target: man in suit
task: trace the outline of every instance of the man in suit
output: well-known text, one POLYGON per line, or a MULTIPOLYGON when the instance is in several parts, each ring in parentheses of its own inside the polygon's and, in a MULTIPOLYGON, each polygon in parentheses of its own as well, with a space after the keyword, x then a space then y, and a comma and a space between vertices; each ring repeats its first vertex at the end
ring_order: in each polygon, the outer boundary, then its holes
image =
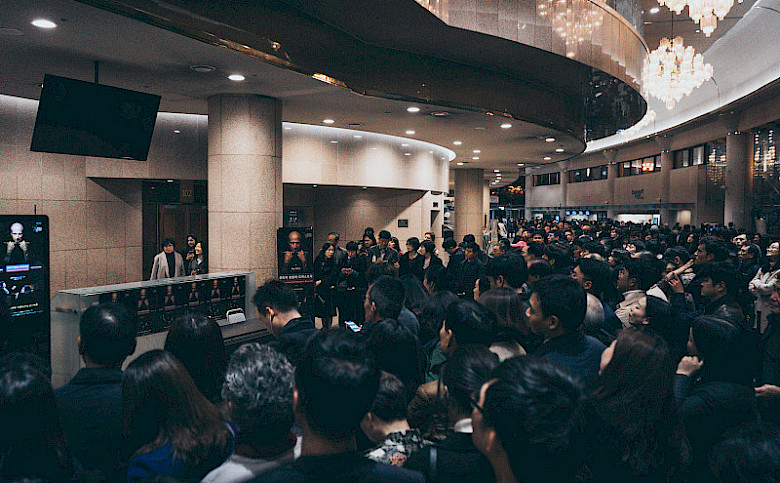
POLYGON ((161 247, 163 251, 155 256, 150 278, 152 280, 174 277, 178 277, 185 276, 184 261, 181 255, 175 251, 175 243, 171 238, 167 238, 162 241, 161 247))

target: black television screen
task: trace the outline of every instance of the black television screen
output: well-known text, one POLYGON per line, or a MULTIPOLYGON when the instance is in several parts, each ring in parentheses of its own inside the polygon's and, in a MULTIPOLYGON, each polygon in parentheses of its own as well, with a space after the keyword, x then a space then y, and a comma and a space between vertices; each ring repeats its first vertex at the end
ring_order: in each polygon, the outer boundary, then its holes
POLYGON ((146 161, 160 101, 158 96, 46 74, 44 81, 30 151, 114 158, 127 158, 146 161))

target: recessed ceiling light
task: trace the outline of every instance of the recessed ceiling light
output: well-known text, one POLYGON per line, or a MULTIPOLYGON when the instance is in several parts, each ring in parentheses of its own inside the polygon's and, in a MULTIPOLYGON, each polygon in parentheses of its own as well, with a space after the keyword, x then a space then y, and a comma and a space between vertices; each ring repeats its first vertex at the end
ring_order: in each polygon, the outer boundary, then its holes
POLYGON ((500 170, 498 169, 494 169, 493 172, 496 173, 500 173, 500 170))
POLYGON ((358 134, 354 135, 353 134, 353 138, 357 139, 361 139, 362 137, 362 135, 356 135, 358 134))
POLYGON ((409 145, 408 143, 404 143, 400 146, 404 147, 408 147, 409 145))
POLYGON ((543 160, 548 161, 552 159, 551 157, 547 156, 546 155, 543 159, 543 160))
POLYGON ((202 64, 198 64, 196 65, 191 65, 190 68, 192 70, 199 73, 208 73, 216 71, 216 67, 209 65, 202 64))
POLYGON ((415 106, 412 106, 407 108, 407 112, 412 113, 416 113, 420 111, 420 108, 415 106))
POLYGON ((172 131, 176 134, 178 134, 182 132, 179 130, 176 130, 172 131))
POLYGON ((456 163, 458 166, 460 166, 464 165, 464 162, 460 162, 456 163))
POLYGON ((167 179, 166 181, 169 183, 173 183, 175 181, 172 179, 167 179))
POLYGON ((457 140, 453 142, 454 145, 458 145, 458 146, 462 144, 462 141, 457 140))
POLYGON ((563 148, 556 148, 555 151, 559 153, 563 152, 566 150, 563 148))
POLYGON ((336 140, 331 140, 330 143, 332 144, 336 144, 339 142, 336 140))
POLYGON ((481 150, 480 150, 476 149, 478 150, 473 150, 474 155, 475 154, 477 154, 481 153, 481 150))
POLYGON ((408 135, 414 135, 415 133, 415 131, 413 130, 409 130, 405 131, 405 134, 408 135))
POLYGON ((431 112, 431 115, 437 117, 444 117, 449 116, 450 113, 446 111, 434 111, 436 112, 431 112))
POLYGON ((316 188, 319 186, 316 184, 311 185, 314 187, 312 188, 316 188))
POLYGON ((553 137, 548 137, 544 139, 546 140, 544 141, 549 142, 555 142, 555 138, 553 137))
POLYGON ((332 124, 336 122, 332 119, 324 119, 322 122, 326 124, 332 124))
POLYGON ((701 31, 702 30, 698 29, 694 32, 699 33, 701 33, 701 31))
POLYGON ((659 7, 653 7, 648 11, 652 14, 655 14, 659 12, 660 11, 659 7))
POLYGON ((32 25, 39 28, 46 29, 52 29, 57 27, 57 24, 47 19, 41 19, 43 18, 39 19, 36 19, 31 22, 32 25))
POLYGON ((524 163, 517 163, 517 166, 524 166, 524 163))
POLYGON ((409 152, 403 154, 407 155, 405 156, 411 156, 411 153, 407 153, 409 152))
POLYGON ((367 186, 362 187, 363 190, 366 190, 367 188, 367 186))
POLYGON ((474 160, 478 160, 481 159, 477 156, 475 156, 470 159, 474 160))
POLYGON ((228 76, 228 78, 229 80, 237 82, 244 81, 245 79, 245 77, 243 75, 239 74, 232 74, 228 76))
POLYGON ((504 123, 503 125, 502 123, 500 127, 503 129, 508 129, 512 127, 512 124, 508 123, 504 123))

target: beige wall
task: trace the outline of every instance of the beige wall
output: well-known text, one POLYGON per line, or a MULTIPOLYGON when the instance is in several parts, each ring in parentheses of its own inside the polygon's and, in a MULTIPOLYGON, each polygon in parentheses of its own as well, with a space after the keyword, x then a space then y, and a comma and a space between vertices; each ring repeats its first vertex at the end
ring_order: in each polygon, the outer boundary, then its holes
MULTIPOLYGON (((305 221, 314 227, 315 241, 315 254, 326 240, 330 231, 340 232, 342 248, 348 240, 359 240, 366 226, 372 226, 377 234, 379 230, 386 229, 404 244, 407 239, 413 236, 420 238, 430 229, 432 203, 437 200, 441 208, 443 204, 443 195, 434 195, 429 192, 413 190, 370 188, 365 190, 361 188, 320 186, 316 188, 310 186, 286 184, 284 188, 284 202, 285 212, 292 206, 305 212, 305 221), (398 219, 409 219, 409 228, 398 228, 398 219)), ((440 227, 436 235, 440 237, 440 227)))

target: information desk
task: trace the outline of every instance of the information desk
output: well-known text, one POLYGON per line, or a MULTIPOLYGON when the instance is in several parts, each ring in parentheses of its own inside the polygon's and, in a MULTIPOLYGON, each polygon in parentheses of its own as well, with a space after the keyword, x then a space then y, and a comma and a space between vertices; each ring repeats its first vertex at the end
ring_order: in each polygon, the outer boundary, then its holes
POLYGON ((125 361, 125 365, 141 354, 152 349, 162 349, 170 326, 174 319, 188 312, 202 313, 215 320, 221 327, 223 336, 229 351, 242 343, 271 337, 265 326, 257 317, 251 298, 255 288, 255 272, 225 272, 112 285, 58 291, 51 301, 51 349, 52 383, 55 388, 62 386, 70 380, 83 365, 77 346, 80 317, 87 308, 105 302, 123 303, 136 313, 138 320, 137 350, 125 361), (247 317, 246 321, 228 324, 226 313, 232 309, 242 309, 247 317))

